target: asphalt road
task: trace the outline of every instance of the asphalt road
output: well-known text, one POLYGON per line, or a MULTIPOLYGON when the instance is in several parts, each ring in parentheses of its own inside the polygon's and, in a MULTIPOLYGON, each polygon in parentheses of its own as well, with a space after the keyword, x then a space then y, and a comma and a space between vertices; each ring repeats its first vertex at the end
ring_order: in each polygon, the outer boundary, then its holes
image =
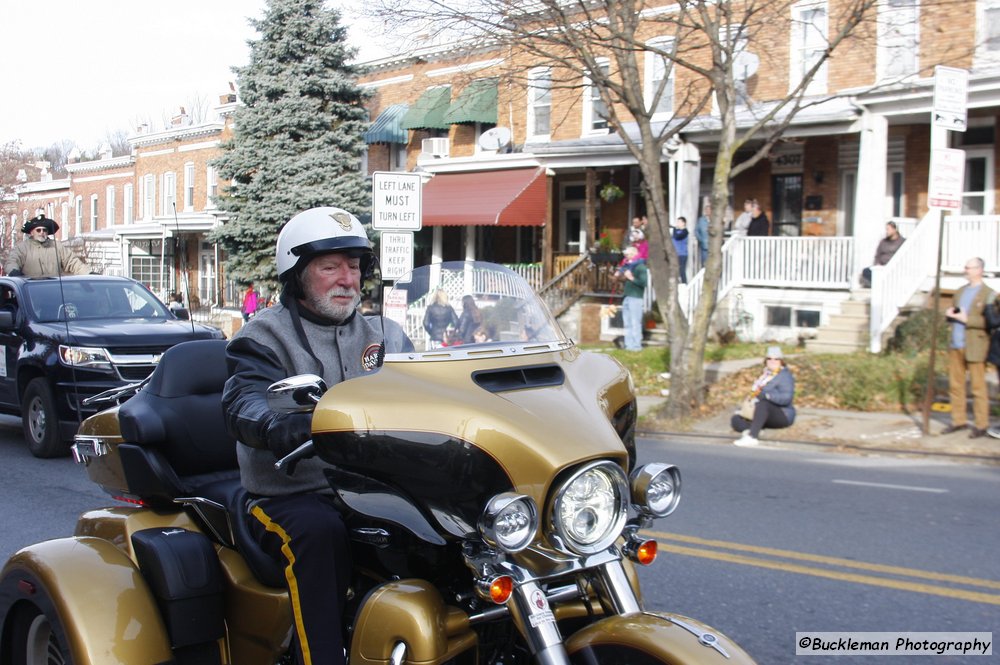
MULTIPOLYGON (((640 441, 640 461, 670 461, 683 469, 683 501, 675 514, 658 522, 651 531, 660 539, 660 559, 641 572, 647 607, 696 617, 732 637, 762 664, 834 662, 839 665, 872 661, 861 657, 794 657, 796 631, 990 631, 1000 633, 1000 468, 789 450, 742 449, 727 445, 646 439, 640 441)), ((0 415, 0 456, 5 466, 0 492, 5 510, 4 529, 0 530, 0 552, 4 559, 26 544, 71 534, 79 512, 112 503, 70 459, 40 460, 31 457, 22 441, 19 420, 0 415)), ((987 663, 983 658, 935 657, 934 663, 987 663)))
MULTIPOLYGON (((640 459, 677 463, 683 474, 683 499, 676 513, 654 525, 660 544, 660 559, 641 573, 648 607, 699 618, 732 637, 761 663, 871 662, 872 657, 795 656, 796 631, 931 632, 1000 631, 1000 467, 967 465, 786 450, 744 449, 726 445, 646 439, 640 442, 640 459)), ((981 657, 935 657, 934 663, 985 662, 981 657)))

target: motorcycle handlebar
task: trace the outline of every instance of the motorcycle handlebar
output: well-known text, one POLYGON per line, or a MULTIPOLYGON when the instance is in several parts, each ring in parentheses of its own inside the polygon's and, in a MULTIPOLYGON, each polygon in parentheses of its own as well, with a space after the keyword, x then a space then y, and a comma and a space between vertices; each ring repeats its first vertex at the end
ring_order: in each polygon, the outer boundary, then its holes
POLYGON ((313 441, 310 439, 303 443, 289 454, 275 462, 274 468, 279 471, 285 469, 289 475, 293 474, 296 466, 299 461, 314 456, 315 452, 313 441))

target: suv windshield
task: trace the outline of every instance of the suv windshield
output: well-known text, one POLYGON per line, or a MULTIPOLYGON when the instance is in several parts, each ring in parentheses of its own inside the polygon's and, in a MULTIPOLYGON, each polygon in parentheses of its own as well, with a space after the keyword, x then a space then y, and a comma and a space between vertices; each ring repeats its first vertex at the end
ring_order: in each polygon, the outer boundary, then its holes
POLYGON ((485 353, 536 352, 570 344, 542 301, 522 276, 503 266, 490 263, 469 261, 440 263, 421 267, 396 282, 384 296, 383 315, 399 323, 413 342, 416 352, 427 359, 464 356, 473 357, 485 353))
POLYGON ((166 308, 152 293, 136 282, 121 280, 110 281, 94 280, 77 281, 59 280, 46 280, 26 284, 27 305, 36 321, 43 322, 96 319, 173 318, 166 308))

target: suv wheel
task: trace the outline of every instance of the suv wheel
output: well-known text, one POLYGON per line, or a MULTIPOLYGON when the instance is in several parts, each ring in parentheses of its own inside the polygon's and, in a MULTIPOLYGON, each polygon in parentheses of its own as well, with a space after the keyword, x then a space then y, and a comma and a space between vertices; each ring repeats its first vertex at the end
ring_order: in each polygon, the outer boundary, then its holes
POLYGON ((59 423, 51 390, 45 378, 35 378, 29 382, 22 400, 22 418, 24 435, 31 453, 38 458, 49 458, 63 456, 69 453, 69 447, 62 442, 59 435, 59 423))

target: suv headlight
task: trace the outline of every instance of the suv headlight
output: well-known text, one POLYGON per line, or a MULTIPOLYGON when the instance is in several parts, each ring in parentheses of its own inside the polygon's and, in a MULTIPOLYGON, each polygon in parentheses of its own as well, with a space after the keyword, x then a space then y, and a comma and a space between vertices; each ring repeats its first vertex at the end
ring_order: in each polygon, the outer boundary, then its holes
POLYGON ((76 346, 60 345, 58 350, 59 352, 59 359, 62 364, 72 367, 103 370, 112 370, 112 365, 104 349, 95 347, 80 347, 76 346))
POLYGON ((624 471, 614 463, 604 461, 592 463, 581 468, 562 484, 555 494, 552 512, 552 521, 562 545, 577 554, 592 554, 606 549, 611 546, 621 533, 627 514, 628 486, 624 471))
POLYGON ((637 510, 647 515, 658 518, 667 516, 675 510, 679 502, 681 494, 681 480, 680 471, 676 466, 662 463, 650 463, 636 469, 632 474, 631 479, 632 501, 637 510))
POLYGON ((516 552, 525 548, 534 540, 538 526, 537 510, 534 502, 530 497, 507 492, 496 496, 490 500, 479 521, 479 529, 482 536, 489 544, 507 552, 516 552))

